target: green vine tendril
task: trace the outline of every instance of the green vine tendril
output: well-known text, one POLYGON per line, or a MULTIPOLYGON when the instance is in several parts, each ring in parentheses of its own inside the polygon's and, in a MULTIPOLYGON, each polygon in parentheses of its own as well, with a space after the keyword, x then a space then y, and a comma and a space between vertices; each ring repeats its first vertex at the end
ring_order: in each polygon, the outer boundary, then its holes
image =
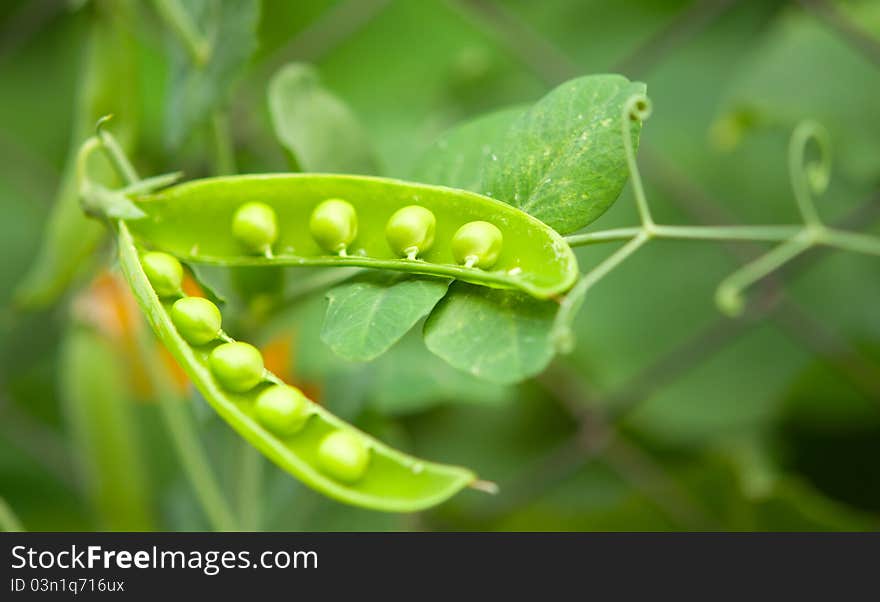
POLYGON ((816 208, 813 195, 820 195, 827 189, 831 174, 831 153, 830 136, 822 125, 813 121, 804 121, 794 129, 789 143, 788 158, 792 190, 804 223, 791 225, 720 226, 683 226, 654 224, 638 167, 631 136, 631 122, 637 119, 644 121, 651 115, 650 100, 642 94, 634 94, 624 103, 622 125, 623 142, 634 195, 641 222, 640 226, 605 230, 567 236, 566 240, 572 247, 603 243, 628 241, 625 245, 581 278, 562 303, 553 335, 561 352, 571 348, 571 336, 568 328, 572 315, 580 306, 587 291, 637 250, 653 239, 779 242, 778 246, 734 272, 720 283, 715 296, 719 309, 727 315, 738 316, 745 307, 744 293, 747 288, 814 246, 823 245, 862 254, 880 255, 880 238, 864 233, 838 230, 824 225, 816 208), (809 149, 814 144, 819 154, 814 160, 807 157, 809 149))

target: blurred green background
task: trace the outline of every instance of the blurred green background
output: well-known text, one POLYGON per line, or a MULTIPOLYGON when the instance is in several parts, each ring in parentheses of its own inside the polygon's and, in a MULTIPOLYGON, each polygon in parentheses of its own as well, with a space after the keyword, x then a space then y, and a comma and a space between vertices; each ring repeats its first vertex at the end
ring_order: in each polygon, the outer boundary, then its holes
MULTIPOLYGON (((269 530, 874 530, 880 524, 880 264, 876 257, 812 251, 753 291, 750 309, 741 319, 723 318, 712 302, 718 281, 764 248, 748 244, 657 242, 591 290, 576 323, 577 346, 532 381, 506 388, 462 376, 425 350, 419 336, 409 336, 376 362, 361 366, 337 360, 318 338, 324 291, 300 295, 261 322, 258 337, 290 375, 335 412, 386 441, 426 458, 469 466, 501 487, 496 497, 469 490, 427 513, 394 515, 355 509, 324 499, 262 460, 262 483, 247 526, 269 530)), ((275 71, 289 61, 313 63, 327 88, 351 106, 378 152, 383 174, 405 177, 435 136, 459 121, 492 109, 537 99, 565 78, 614 71, 647 83, 655 112, 643 129, 639 160, 657 220, 667 223, 786 223, 798 220, 785 165, 788 135, 800 119, 815 118, 831 131, 835 162, 831 186, 819 203, 828 222, 880 234, 880 4, 874 1, 482 0, 274 0, 261 3, 257 51, 227 93, 229 122, 239 172, 285 171, 288 167, 269 120, 265 87, 275 71)), ((106 244, 87 260, 68 293, 39 311, 21 311, 11 301, 38 249, 68 154, 89 133, 76 126, 77 91, 96 3, 35 0, 0 6, 0 301, 4 307, 0 335, 0 493, 28 530, 156 529, 199 530, 209 526, 174 455, 151 395, 128 356, 125 329, 138 324, 111 274, 113 251, 106 244)), ((108 94, 127 100, 111 127, 134 129, 131 157, 145 175, 180 169, 190 178, 212 173, 210 136, 200 129, 175 149, 167 136, 175 43, 151 2, 134 2, 134 17, 116 28, 120 44, 132 45, 135 60, 108 94)), ((183 388, 180 402, 192 413, 226 496, 238 499, 241 463, 249 461, 237 439, 192 391, 183 388)), ((636 224, 637 217, 629 189, 592 230, 636 224)), ((605 246, 577 250, 583 270, 612 250, 605 246)), ((302 273, 289 272, 277 280, 294 291, 302 273)), ((252 303, 229 304, 245 325, 252 303)))

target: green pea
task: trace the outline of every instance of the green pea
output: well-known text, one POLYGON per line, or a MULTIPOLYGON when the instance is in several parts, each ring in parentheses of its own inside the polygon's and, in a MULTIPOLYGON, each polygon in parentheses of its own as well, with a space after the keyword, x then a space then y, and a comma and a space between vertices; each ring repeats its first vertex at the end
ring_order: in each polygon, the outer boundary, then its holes
POLYGON ((258 421, 266 428, 273 433, 280 436, 287 436, 292 435, 301 430, 309 416, 309 405, 308 400, 300 390, 294 387, 285 385, 273 385, 260 393, 255 402, 254 410, 258 421))
POLYGON ((149 252, 142 255, 141 262, 144 270, 157 295, 161 297, 173 297, 181 294, 183 278, 183 269, 181 263, 174 257, 166 253, 158 252, 149 252))
POLYGON ((320 443, 318 451, 318 457, 321 468, 329 475, 343 482, 351 483, 360 479, 366 471, 369 461, 370 451, 359 436, 349 432, 339 430, 326 435, 320 443))
POLYGON ((490 268, 497 262, 503 246, 503 235, 499 228, 487 221, 475 221, 464 224, 454 235, 451 244, 453 255, 458 263, 471 267, 478 267, 484 269, 490 268))
POLYGON ((218 346, 210 353, 209 362, 212 372, 223 388, 233 392, 242 393, 250 390, 263 380, 264 366, 261 354, 254 346, 243 342, 229 342, 218 346))
POLYGON ((181 336, 192 345, 204 345, 216 339, 220 332, 222 317, 220 312, 216 305, 207 299, 199 297, 183 297, 175 302, 170 311, 171 319, 181 336))
POLYGON ((310 232, 321 247, 330 252, 344 255, 348 247, 354 240, 357 234, 357 215, 353 206, 346 201, 339 199, 328 199, 319 204, 311 213, 309 224, 310 232))
POLYGON ((243 205, 235 212, 232 223, 233 236, 249 251, 264 254, 271 252, 271 247, 277 239, 278 233, 277 218, 274 210, 266 204, 257 202, 250 202, 243 205))
POLYGON ((398 210, 391 217, 386 226, 386 237, 390 246, 395 253, 413 259, 417 257, 419 253, 429 250, 433 244, 435 235, 436 219, 431 211, 421 206, 411 205, 398 210))

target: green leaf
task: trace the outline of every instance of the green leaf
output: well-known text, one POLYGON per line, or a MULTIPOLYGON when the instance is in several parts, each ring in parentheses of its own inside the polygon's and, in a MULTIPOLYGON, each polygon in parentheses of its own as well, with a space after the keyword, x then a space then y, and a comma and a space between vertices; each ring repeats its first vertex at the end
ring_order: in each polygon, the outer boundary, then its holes
POLYGON ((311 172, 375 174, 379 172, 378 163, 367 134, 353 113, 344 102, 322 86, 316 70, 308 64, 291 63, 281 68, 272 79, 268 87, 269 107, 273 126, 276 136, 287 152, 292 170, 311 172))
POLYGON ((120 191, 113 190, 95 182, 86 182, 80 189, 80 199, 84 210, 87 214, 97 217, 132 220, 141 219, 147 215, 120 191))
POLYGON ((191 276, 203 293, 206 298, 222 308, 227 302, 227 298, 214 283, 214 279, 215 273, 211 271, 211 266, 194 265, 186 264, 191 276))
POLYGON ((482 165, 493 155, 499 152, 497 146, 500 139, 510 127, 514 121, 526 111, 527 106, 517 106, 491 113, 457 126, 439 137, 424 154, 414 170, 413 177, 415 181, 452 187, 478 192, 482 192, 482 165))
POLYGON ((502 384, 515 383, 541 372, 553 357, 555 352, 551 335, 557 304, 552 301, 541 301, 517 292, 485 288, 457 282, 450 289, 450 293, 437 306, 427 320, 424 331, 425 343, 429 349, 455 367, 483 379, 502 384))
POLYGON ((180 147, 193 130, 206 122, 214 112, 227 103, 229 90, 241 70, 247 63, 257 46, 257 27, 259 19, 259 0, 238 0, 234 2, 223 2, 219 0, 181 0, 184 9, 210 47, 209 58, 204 65, 195 64, 192 57, 178 41, 174 40, 171 62, 171 79, 166 115, 166 134, 169 144, 174 148, 180 147))
POLYGON ((498 406, 514 396, 513 388, 482 380, 454 368, 427 351, 419 332, 411 332, 375 363, 370 366, 373 377, 369 395, 371 405, 385 415, 402 415, 416 413, 444 403, 461 403, 498 406))
POLYGON ((385 352, 427 314, 444 295, 449 285, 449 280, 384 272, 372 272, 359 276, 330 290, 327 294, 329 302, 320 338, 338 355, 351 361, 369 361, 385 352))
MULTIPOLYGON (((533 215, 563 234, 578 230, 598 218, 619 196, 628 177, 622 135, 622 114, 625 101, 634 94, 645 92, 645 84, 630 81, 620 75, 594 75, 571 80, 557 87, 514 122, 484 166, 483 177, 484 193, 509 203, 533 215)), ((632 125, 633 144, 637 145, 640 127, 635 121, 632 125)))

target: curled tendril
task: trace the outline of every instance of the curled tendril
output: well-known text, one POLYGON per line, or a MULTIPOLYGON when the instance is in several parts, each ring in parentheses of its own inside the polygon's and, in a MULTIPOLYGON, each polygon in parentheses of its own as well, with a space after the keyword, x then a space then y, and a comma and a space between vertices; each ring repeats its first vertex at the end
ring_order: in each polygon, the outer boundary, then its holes
POLYGON ((95 127, 96 136, 100 137, 103 136, 106 123, 112 120, 114 116, 113 114, 107 114, 100 117, 97 121, 95 127))
POLYGON ((76 174, 77 188, 81 195, 91 183, 88 174, 87 166, 90 158, 93 153, 101 149, 102 145, 100 141, 97 137, 90 137, 83 143, 78 152, 76 162, 76 174))
POLYGON ((736 317, 742 314, 745 304, 744 297, 741 290, 729 284, 721 284, 716 291, 715 299, 717 307, 726 315, 730 317, 736 317))
POLYGON ((652 113, 652 104, 649 98, 645 95, 641 93, 636 93, 629 97, 624 104, 624 115, 628 116, 630 119, 643 121, 648 119, 652 113))
POLYGON ((820 219, 812 196, 824 193, 830 181, 831 169, 831 151, 830 138, 826 129, 817 122, 809 120, 797 124, 790 139, 788 153, 789 171, 792 189, 802 217, 807 224, 816 225, 820 224, 820 219), (811 160, 807 158, 807 152, 811 142, 815 144, 818 151, 818 157, 811 160))
POLYGON ((623 105, 622 118, 622 135, 628 169, 631 177, 633 189, 642 225, 652 225, 653 223, 636 160, 631 131, 632 127, 631 122, 635 120, 643 121, 649 118, 652 108, 650 99, 644 93, 635 93, 628 98, 623 105))

